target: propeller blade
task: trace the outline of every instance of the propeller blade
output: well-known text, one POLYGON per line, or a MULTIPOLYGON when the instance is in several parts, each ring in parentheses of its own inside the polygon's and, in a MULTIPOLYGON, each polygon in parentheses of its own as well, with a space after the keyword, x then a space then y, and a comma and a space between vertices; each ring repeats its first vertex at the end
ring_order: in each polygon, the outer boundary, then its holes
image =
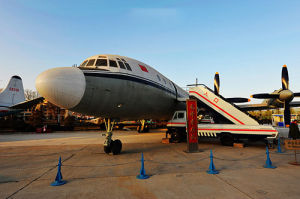
POLYGON ((226 102, 227 101, 231 103, 241 103, 250 102, 250 99, 246 98, 239 97, 236 97, 232 98, 226 98, 226 102))
POLYGON ((283 65, 282 70, 282 89, 284 90, 288 90, 289 88, 289 79, 287 67, 286 65, 283 65))
POLYGON ((300 93, 294 93, 294 97, 300 97, 300 93))
POLYGON ((279 96, 279 94, 272 94, 266 93, 262 93, 260 94, 254 94, 250 96, 251 98, 262 99, 270 99, 271 98, 272 99, 280 97, 279 96))
POLYGON ((284 117, 285 125, 290 125, 291 121, 289 120, 291 120, 290 111, 290 106, 288 101, 285 101, 284 108, 284 117))
POLYGON ((219 73, 217 72, 215 73, 214 82, 214 93, 217 95, 219 95, 220 84, 219 73))

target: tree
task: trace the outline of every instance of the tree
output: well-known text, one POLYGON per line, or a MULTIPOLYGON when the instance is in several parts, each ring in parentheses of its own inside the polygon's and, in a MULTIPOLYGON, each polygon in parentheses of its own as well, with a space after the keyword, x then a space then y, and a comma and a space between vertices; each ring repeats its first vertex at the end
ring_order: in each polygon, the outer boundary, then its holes
POLYGON ((25 96, 26 101, 27 100, 31 100, 39 97, 39 96, 38 92, 33 90, 27 89, 26 88, 24 92, 25 96))

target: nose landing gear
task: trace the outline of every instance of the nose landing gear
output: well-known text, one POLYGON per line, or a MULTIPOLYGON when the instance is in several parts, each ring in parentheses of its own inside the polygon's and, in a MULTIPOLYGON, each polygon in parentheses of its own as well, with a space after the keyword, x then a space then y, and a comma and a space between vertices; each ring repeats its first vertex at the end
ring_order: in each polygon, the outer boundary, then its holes
POLYGON ((119 139, 113 140, 112 141, 112 137, 113 133, 112 134, 113 127, 115 122, 113 120, 111 123, 111 119, 105 119, 106 135, 105 133, 106 137, 104 144, 104 152, 108 154, 112 152, 114 156, 115 155, 120 154, 122 149, 122 143, 119 139))

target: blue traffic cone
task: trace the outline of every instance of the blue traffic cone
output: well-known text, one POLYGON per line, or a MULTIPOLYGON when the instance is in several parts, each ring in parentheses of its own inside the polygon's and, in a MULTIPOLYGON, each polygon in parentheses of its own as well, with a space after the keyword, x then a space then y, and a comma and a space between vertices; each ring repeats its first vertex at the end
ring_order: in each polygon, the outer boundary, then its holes
POLYGON ((210 154, 210 161, 209 170, 205 171, 209 174, 217 174, 220 172, 216 170, 213 162, 213 154, 211 149, 210 154))
POLYGON ((266 148, 266 152, 267 156, 266 163, 264 166, 264 168, 270 168, 275 169, 276 167, 277 166, 273 166, 269 156, 269 151, 267 146, 266 148))
POLYGON ((143 154, 142 152, 141 159, 141 168, 139 176, 138 174, 136 178, 139 179, 145 179, 149 178, 149 176, 145 174, 144 163, 144 159, 143 154))
POLYGON ((62 180, 63 178, 61 172, 61 164, 62 166, 61 161, 61 156, 59 159, 58 166, 57 164, 58 168, 57 174, 55 180, 55 181, 51 183, 51 186, 58 186, 62 185, 66 183, 67 182, 62 180))
POLYGON ((280 137, 278 138, 278 142, 277 151, 275 152, 280 153, 285 153, 281 150, 281 146, 280 137))

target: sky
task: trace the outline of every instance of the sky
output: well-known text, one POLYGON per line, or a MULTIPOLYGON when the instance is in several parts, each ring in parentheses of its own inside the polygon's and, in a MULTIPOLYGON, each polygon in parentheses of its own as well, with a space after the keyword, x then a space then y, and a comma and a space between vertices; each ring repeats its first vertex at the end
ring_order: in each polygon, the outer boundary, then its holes
POLYGON ((281 87, 281 68, 284 63, 289 69, 290 89, 295 92, 300 91, 300 1, 296 0, 243 0, 209 0, 126 0, 93 1, 61 0, 0 0, 0 88, 5 87, 12 75, 18 75, 22 77, 25 89, 35 89, 35 79, 39 73, 54 67, 70 66, 81 63, 87 57, 98 54, 116 54, 133 58, 143 62, 153 67, 181 87, 194 83, 197 77, 199 82, 213 88, 213 80, 215 72, 220 72, 220 93, 226 97, 248 97, 253 93, 270 92, 281 87))

